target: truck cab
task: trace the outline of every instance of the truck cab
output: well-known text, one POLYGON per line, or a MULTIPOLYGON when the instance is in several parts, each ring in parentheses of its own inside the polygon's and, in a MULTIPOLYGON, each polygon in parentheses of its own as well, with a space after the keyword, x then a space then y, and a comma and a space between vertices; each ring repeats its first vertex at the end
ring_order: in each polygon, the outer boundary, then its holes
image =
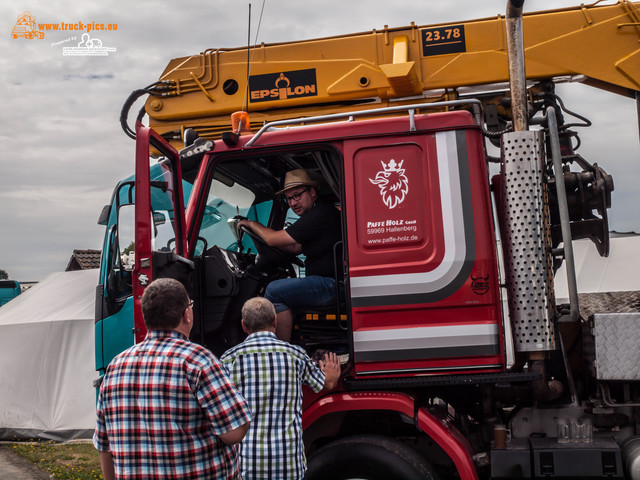
POLYGON ((468 111, 459 111, 370 120, 350 121, 265 132, 247 148, 251 136, 240 137, 237 145, 227 146, 221 141, 188 171, 181 167, 180 157, 164 144, 177 183, 188 177, 194 184, 184 220, 174 219, 175 237, 160 240, 160 227, 151 223, 160 211, 149 212, 143 202, 137 204, 137 222, 148 218, 148 228, 135 231, 150 234, 150 238, 136 238, 136 256, 147 243, 150 255, 139 260, 150 265, 144 272, 133 271, 134 293, 140 277, 175 276, 188 286, 195 303, 194 339, 219 355, 243 339, 240 318, 241 305, 250 297, 262 295, 267 284, 278 278, 305 275, 297 260, 261 242, 251 231, 235 237, 233 218, 239 215, 281 230, 287 221, 288 207, 277 194, 287 171, 301 167, 323 182, 319 193, 338 208, 342 215, 342 242, 334 246, 334 261, 344 281, 337 279, 339 302, 329 311, 297 309, 293 341, 309 350, 330 349, 348 356, 354 379, 447 373, 504 372, 504 344, 494 235, 481 131, 468 111), (187 262, 174 259, 175 254, 193 263, 192 271, 187 262))
MULTIPOLYGON (((337 429, 341 425, 325 415, 337 405, 344 415, 355 406, 339 397, 361 389, 385 389, 398 380, 410 388, 431 384, 451 389, 451 399, 462 410, 470 408, 469 395, 453 387, 472 378, 508 378, 494 226, 482 133, 476 118, 467 110, 420 114, 409 108, 381 118, 335 121, 288 128, 268 128, 256 134, 237 136, 235 142, 213 141, 207 152, 188 156, 189 147, 179 153, 150 128, 138 126, 135 201, 135 265, 131 273, 136 339, 144 338, 145 331, 140 312, 140 296, 148 283, 158 277, 173 277, 183 282, 194 301, 194 325, 191 338, 219 355, 245 338, 240 322, 241 308, 246 299, 264 294, 265 287, 274 279, 304 275, 304 264, 282 252, 266 246, 254 233, 235 229, 237 218, 245 217, 279 230, 293 219, 278 192, 287 171, 302 168, 322 182, 318 193, 342 212, 342 241, 335 244, 333 261, 344 279, 338 281, 338 302, 329 309, 303 308, 295 310, 293 340, 311 355, 331 349, 342 356, 343 379, 329 407, 325 395, 304 395, 309 447, 322 445, 328 436, 308 427, 337 429), (148 154, 161 153, 162 183, 148 173, 148 154), (148 195, 161 185, 172 204, 159 210, 148 195), (182 194, 188 188, 188 201, 182 194)), ((383 408, 390 394, 367 397, 365 408, 383 408)), ((397 395, 391 399, 395 415, 402 417, 407 398, 397 395)), ((442 449, 452 435, 442 431, 442 449)), ((424 412, 437 430, 437 419, 424 412)))

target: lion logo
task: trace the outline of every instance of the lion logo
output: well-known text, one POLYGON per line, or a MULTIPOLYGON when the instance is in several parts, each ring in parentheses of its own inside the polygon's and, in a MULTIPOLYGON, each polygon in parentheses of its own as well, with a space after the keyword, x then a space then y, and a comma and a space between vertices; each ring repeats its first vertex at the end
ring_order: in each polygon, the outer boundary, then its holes
POLYGON ((387 165, 382 161, 383 170, 377 172, 375 179, 369 179, 371 183, 379 187, 381 196, 385 205, 391 210, 403 202, 409 190, 408 179, 405 174, 405 170, 402 168, 403 160, 398 163, 392 158, 387 165))

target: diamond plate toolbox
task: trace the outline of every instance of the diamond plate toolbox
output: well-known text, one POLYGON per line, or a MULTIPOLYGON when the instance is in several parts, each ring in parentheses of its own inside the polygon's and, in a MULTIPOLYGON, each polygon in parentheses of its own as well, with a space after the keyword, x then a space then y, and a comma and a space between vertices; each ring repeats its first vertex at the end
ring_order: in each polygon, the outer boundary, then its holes
POLYGON ((601 380, 640 380, 640 313, 597 313, 593 315, 596 357, 595 362, 597 378, 601 380))

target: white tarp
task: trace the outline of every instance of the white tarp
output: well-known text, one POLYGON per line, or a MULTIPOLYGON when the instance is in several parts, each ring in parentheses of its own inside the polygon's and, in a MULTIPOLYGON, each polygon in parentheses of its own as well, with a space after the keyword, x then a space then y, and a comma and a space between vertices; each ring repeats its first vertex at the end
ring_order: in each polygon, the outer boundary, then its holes
POLYGON ((91 383, 97 376, 94 367, 94 303, 98 274, 98 269, 55 273, 0 308, 0 439, 5 440, 36 438, 58 440, 89 437, 95 425, 95 391, 91 383))
MULTIPOLYGON (((573 241, 574 255, 578 292, 585 293, 619 292, 640 290, 640 235, 633 234, 617 236, 612 232, 610 240, 610 251, 608 257, 600 257, 594 244, 588 239, 573 241)), ((568 303, 568 290, 566 276, 565 261, 555 276, 555 294, 557 303, 568 303)))

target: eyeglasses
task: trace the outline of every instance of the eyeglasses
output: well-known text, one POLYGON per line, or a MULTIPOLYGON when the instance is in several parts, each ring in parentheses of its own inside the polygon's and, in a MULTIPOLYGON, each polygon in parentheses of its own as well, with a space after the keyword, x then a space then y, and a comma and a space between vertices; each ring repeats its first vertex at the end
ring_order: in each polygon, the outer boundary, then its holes
POLYGON ((186 308, 188 308, 193 307, 194 303, 194 300, 190 300, 186 308))
POLYGON ((284 200, 287 204, 291 204, 292 202, 296 202, 300 201, 301 197, 305 192, 309 191, 308 187, 304 189, 295 194, 288 196, 284 196, 284 200))

